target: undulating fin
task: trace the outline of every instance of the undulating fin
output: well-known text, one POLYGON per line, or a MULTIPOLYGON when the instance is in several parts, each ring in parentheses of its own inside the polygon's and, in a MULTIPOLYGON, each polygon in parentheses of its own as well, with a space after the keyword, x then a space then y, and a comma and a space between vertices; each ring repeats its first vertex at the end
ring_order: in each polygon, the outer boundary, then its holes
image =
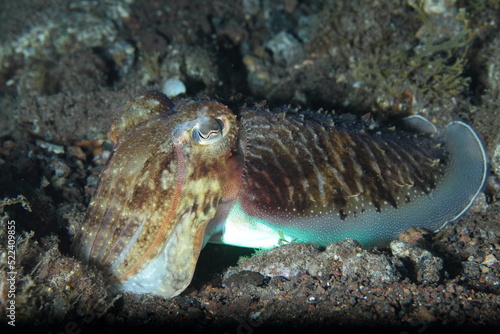
POLYGON ((434 204, 437 210, 440 205, 445 208, 448 204, 450 208, 443 210, 449 212, 445 220, 440 228, 444 227, 447 223, 456 219, 462 215, 470 206, 483 187, 486 179, 488 169, 487 164, 487 157, 481 141, 473 129, 468 125, 459 121, 455 121, 448 124, 440 135, 450 151, 450 161, 447 176, 443 180, 440 186, 438 195, 442 202, 434 204))

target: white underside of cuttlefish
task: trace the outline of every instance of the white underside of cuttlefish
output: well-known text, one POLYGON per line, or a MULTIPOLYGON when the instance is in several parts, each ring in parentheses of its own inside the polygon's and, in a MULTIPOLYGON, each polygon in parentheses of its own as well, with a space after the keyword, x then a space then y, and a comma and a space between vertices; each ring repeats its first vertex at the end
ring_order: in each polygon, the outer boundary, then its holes
POLYGON ((348 116, 335 116, 331 114, 271 112, 261 106, 234 111, 214 100, 183 100, 175 105, 160 92, 149 91, 129 102, 117 116, 110 133, 114 150, 87 211, 84 224, 74 243, 75 250, 84 260, 103 269, 116 289, 138 293, 151 293, 167 297, 176 296, 189 286, 200 251, 208 241, 247 247, 271 247, 287 242, 300 241, 323 245, 350 237, 368 246, 388 242, 410 226, 438 230, 464 213, 482 188, 486 175, 486 157, 481 142, 471 127, 461 122, 451 122, 441 132, 422 116, 407 117, 386 130, 348 116))

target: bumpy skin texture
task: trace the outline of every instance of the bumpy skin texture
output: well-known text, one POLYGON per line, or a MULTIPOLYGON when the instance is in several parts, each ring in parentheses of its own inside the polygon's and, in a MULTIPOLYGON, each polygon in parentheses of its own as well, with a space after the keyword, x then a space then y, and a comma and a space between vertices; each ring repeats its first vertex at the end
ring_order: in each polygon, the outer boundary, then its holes
POLYGON ((208 240, 243 246, 273 246, 284 236, 323 245, 347 237, 353 237, 368 245, 389 240, 408 227, 417 226, 436 229, 461 215, 470 204, 482 186, 486 169, 484 151, 472 128, 460 122, 453 122, 439 133, 430 122, 418 116, 387 129, 379 129, 371 122, 357 120, 353 117, 309 112, 272 112, 261 106, 233 111, 215 100, 184 100, 174 104, 160 92, 148 91, 126 104, 118 115, 110 131, 114 151, 87 212, 85 222, 74 243, 75 251, 86 261, 102 268, 116 287, 121 290, 172 297, 182 292, 190 282, 200 250, 208 240))

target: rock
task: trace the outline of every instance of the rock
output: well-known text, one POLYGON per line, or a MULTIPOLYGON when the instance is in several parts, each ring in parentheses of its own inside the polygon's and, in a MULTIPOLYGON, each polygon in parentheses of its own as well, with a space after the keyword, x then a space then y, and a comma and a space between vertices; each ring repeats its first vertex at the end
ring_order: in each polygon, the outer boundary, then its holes
POLYGON ((39 146, 51 153, 58 154, 64 154, 65 152, 64 146, 54 144, 42 141, 43 140, 37 140, 36 142, 38 146, 39 146))
POLYGON ((237 267, 232 267, 224 274, 224 281, 235 284, 232 277, 249 271, 259 273, 265 276, 290 278, 302 274, 307 274, 318 277, 331 274, 336 271, 341 271, 345 279, 353 279, 366 280, 374 282, 384 281, 391 282, 399 281, 401 275, 385 255, 372 253, 362 249, 360 244, 356 240, 346 239, 337 243, 333 243, 327 247, 325 251, 320 251, 319 247, 310 244, 300 243, 287 244, 249 258, 242 259, 237 267))
POLYGON ((417 245, 399 241, 392 241, 390 247, 393 255, 402 259, 408 259, 411 261, 416 280, 421 283, 428 284, 436 283, 440 281, 443 268, 443 260, 440 258, 435 256, 430 252, 417 246, 417 245))
POLYGON ((500 137, 498 137, 494 147, 495 147, 493 151, 493 155, 491 158, 491 167, 494 172, 496 175, 500 175, 500 137))
POLYGON ((492 254, 488 254, 487 256, 486 254, 484 261, 480 264, 490 267, 497 263, 498 263, 498 259, 492 254))
POLYGON ((262 285, 264 282, 264 277, 259 273, 251 271, 242 271, 223 279, 222 284, 223 286, 228 288, 239 287, 248 284, 256 286, 262 285))
POLYGON ((186 88, 183 82, 180 80, 176 78, 168 78, 164 83, 162 87, 162 92, 166 94, 170 98, 186 93, 186 88))
POLYGON ((399 281, 401 276, 395 267, 388 260, 384 255, 369 253, 365 251, 347 259, 343 262, 342 271, 343 276, 348 279, 353 279, 357 278, 361 280, 365 278, 372 282, 382 281, 391 282, 399 281))
POLYGON ((319 251, 319 247, 310 244, 300 243, 293 243, 271 249, 263 253, 252 256, 254 257, 240 259, 238 267, 230 267, 224 276, 226 279, 238 272, 249 271, 257 272, 265 276, 273 277, 278 276, 289 278, 300 273, 306 273, 312 259, 316 258, 319 251))
POLYGON ((286 64, 290 64, 296 61, 302 50, 302 46, 300 42, 292 35, 283 31, 282 31, 270 40, 265 44, 266 48, 270 50, 272 54, 275 61, 280 62, 285 62, 286 64))
POLYGON ((491 92, 493 96, 497 96, 500 92, 500 56, 499 52, 500 48, 500 37, 496 36, 498 37, 494 38, 487 48, 485 53, 483 57, 486 61, 486 65, 487 71, 483 76, 481 83, 485 85, 491 92))
POLYGON ((410 6, 422 8, 420 9, 427 14, 444 14, 447 10, 455 5, 456 0, 424 0, 422 1, 408 0, 408 3, 410 6))
POLYGON ((414 227, 412 227, 400 233, 399 237, 398 235, 398 240, 402 242, 413 244, 427 244, 429 243, 431 238, 431 234, 429 231, 422 228, 414 227))
POLYGON ((481 276, 481 270, 480 265, 476 262, 469 261, 466 261, 462 262, 462 267, 464 278, 465 279, 469 281, 476 280, 481 276))
POLYGON ((347 238, 342 241, 331 244, 326 248, 325 253, 330 253, 334 259, 338 259, 339 260, 344 261, 352 257, 353 257, 362 252, 362 248, 360 243, 352 238, 347 238))

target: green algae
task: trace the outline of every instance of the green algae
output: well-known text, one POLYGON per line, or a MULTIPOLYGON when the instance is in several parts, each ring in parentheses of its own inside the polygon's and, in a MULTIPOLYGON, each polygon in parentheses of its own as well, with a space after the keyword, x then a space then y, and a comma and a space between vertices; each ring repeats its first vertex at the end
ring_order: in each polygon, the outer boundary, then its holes
POLYGON ((366 89, 379 91, 390 96, 403 96, 407 92, 412 95, 418 97, 425 95, 430 96, 430 100, 437 98, 451 98, 463 93, 469 85, 471 80, 465 73, 468 63, 467 55, 476 34, 476 30, 470 27, 470 20, 465 10, 461 8, 455 18, 461 25, 459 32, 447 40, 436 42, 434 34, 436 21, 430 19, 421 11, 417 10, 423 23, 425 30, 430 32, 429 36, 425 36, 423 44, 414 46, 411 50, 396 48, 386 47, 384 51, 367 57, 354 64, 353 73, 354 78, 363 84, 366 89))

